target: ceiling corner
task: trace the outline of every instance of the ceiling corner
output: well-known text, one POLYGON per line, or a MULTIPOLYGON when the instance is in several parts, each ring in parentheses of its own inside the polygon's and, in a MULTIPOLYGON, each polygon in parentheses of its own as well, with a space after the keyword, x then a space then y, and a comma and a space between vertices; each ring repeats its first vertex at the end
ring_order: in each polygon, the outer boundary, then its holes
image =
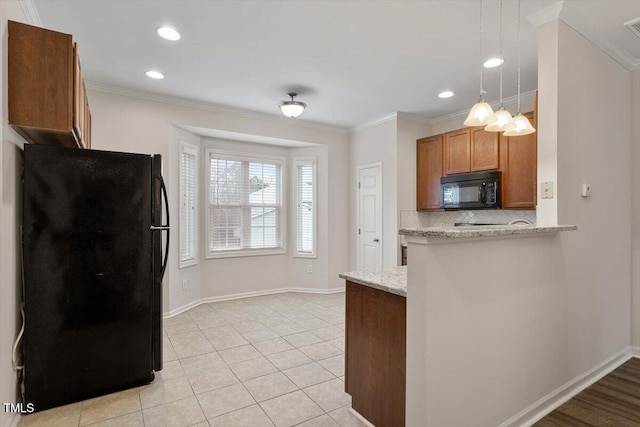
POLYGON ((43 27, 42 22, 36 6, 33 0, 19 0, 19 3, 26 17, 27 23, 31 25, 43 27))
POLYGON ((530 23, 537 27, 538 27, 554 20, 559 20, 561 12, 564 5, 564 0, 561 0, 539 11, 528 16, 527 19, 530 23))

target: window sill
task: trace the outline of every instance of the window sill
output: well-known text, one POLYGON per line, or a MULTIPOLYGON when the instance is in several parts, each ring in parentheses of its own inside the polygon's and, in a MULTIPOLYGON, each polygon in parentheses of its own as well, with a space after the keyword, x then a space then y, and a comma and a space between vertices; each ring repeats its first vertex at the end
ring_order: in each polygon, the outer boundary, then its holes
POLYGON ((179 263, 179 269, 181 269, 194 266, 197 265, 197 261, 195 260, 191 260, 183 262, 181 260, 179 263))
POLYGON ((312 254, 300 253, 294 253, 293 258, 300 258, 315 259, 317 258, 317 254, 313 253, 312 254))
POLYGON ((222 251, 214 253, 209 253, 206 255, 206 259, 233 258, 238 257, 264 256, 273 255, 283 255, 287 253, 283 248, 278 248, 271 250, 258 250, 228 251, 222 251))

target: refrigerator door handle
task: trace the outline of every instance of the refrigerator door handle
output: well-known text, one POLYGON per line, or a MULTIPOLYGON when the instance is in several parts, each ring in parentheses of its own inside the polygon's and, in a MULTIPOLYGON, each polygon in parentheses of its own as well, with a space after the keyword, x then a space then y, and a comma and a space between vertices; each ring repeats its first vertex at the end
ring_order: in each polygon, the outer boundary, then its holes
POLYGON ((159 281, 161 282, 164 276, 166 270, 169 250, 170 232, 169 206, 166 187, 162 176, 160 176, 162 193, 164 198, 167 224, 165 225, 154 228, 163 231, 167 231, 166 239, 164 257, 161 271, 159 281))

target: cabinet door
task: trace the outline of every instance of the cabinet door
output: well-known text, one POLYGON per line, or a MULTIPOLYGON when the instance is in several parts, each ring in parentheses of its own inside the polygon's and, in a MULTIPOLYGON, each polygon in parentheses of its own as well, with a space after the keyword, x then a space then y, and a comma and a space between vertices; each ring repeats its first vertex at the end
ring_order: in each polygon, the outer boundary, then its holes
MULTIPOLYGON (((502 177, 502 209, 535 209, 537 201, 537 133, 514 137, 506 137, 500 134, 500 149, 502 177)), ((527 118, 531 121, 532 125, 536 127, 533 113, 526 113, 527 118)))
POLYGON ((417 157, 417 210, 435 210, 440 209, 440 179, 442 176, 443 148, 442 135, 417 140, 417 145, 416 149, 417 157))
POLYGON ((486 131, 481 127, 471 129, 471 171, 475 171, 494 170, 499 168, 499 132, 490 132, 486 131))
POLYGON ((445 175, 447 175, 470 172, 471 168, 470 132, 468 128, 450 132, 444 135, 444 148, 445 152, 444 157, 444 167, 445 175))

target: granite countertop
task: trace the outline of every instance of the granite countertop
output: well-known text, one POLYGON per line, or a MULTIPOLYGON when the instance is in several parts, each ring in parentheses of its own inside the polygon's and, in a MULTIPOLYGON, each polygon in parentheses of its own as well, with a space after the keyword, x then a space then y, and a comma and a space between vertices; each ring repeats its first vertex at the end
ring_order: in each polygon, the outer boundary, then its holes
POLYGON ((405 266, 390 268, 377 271, 356 271, 341 273, 338 276, 349 281, 380 290, 404 297, 406 297, 407 281, 407 268, 405 266))
POLYGON ((518 235, 526 235, 550 233, 577 230, 577 226, 573 225, 541 226, 533 225, 488 225, 484 226, 446 227, 403 228, 399 230, 399 234, 407 236, 440 237, 438 238, 469 238, 499 236, 518 235))

